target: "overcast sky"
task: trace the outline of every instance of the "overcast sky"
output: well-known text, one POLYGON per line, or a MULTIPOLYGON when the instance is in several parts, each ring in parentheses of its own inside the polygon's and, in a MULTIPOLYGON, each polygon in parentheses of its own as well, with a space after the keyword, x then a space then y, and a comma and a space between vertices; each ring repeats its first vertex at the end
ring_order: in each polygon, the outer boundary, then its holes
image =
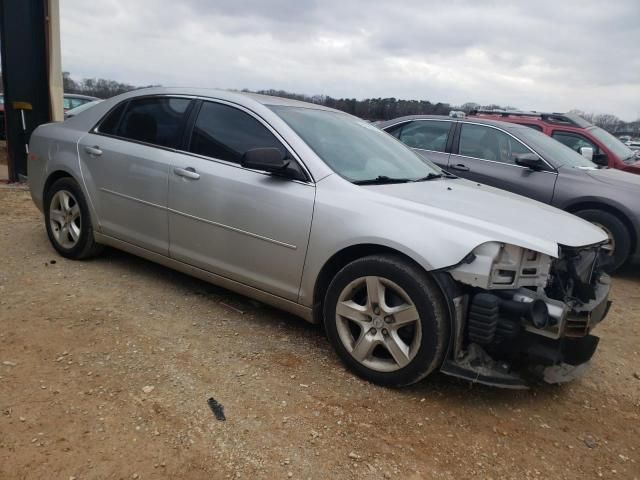
POLYGON ((330 95, 336 97, 390 97, 448 102, 454 104, 469 102, 507 104, 525 109, 564 111, 575 108, 602 113, 612 113, 628 121, 640 118, 640 0, 533 0, 529 1, 415 0, 376 1, 372 0, 183 0, 179 1, 141 0, 61 0, 62 65, 74 78, 103 77, 137 85, 196 86, 240 89, 282 89, 298 93, 330 95))

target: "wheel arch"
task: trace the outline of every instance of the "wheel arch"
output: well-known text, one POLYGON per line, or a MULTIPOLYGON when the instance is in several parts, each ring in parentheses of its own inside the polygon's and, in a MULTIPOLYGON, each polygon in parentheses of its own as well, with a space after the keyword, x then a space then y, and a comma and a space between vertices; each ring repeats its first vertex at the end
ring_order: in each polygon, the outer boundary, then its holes
POLYGON ((615 216, 617 218, 624 224, 630 236, 631 242, 631 252, 637 251, 638 245, 638 233, 628 215, 623 211, 615 206, 603 202, 593 201, 581 201, 569 205, 564 209, 568 212, 574 214, 582 210, 600 210, 615 216))
POLYGON ((391 247, 379 244, 367 243, 362 243, 346 247, 333 254, 324 264, 320 270, 315 282, 313 290, 312 318, 314 323, 322 324, 323 320, 323 304, 327 289, 331 281, 340 270, 349 263, 357 259, 371 255, 382 254, 394 255, 403 259, 415 265, 427 274, 431 274, 440 291, 446 303, 449 304, 451 300, 448 297, 446 288, 442 278, 438 277, 448 274, 444 273, 431 272, 423 267, 420 263, 410 256, 398 250, 391 247))
POLYGON ((94 206, 93 200, 86 190, 83 180, 75 175, 70 171, 64 168, 57 168, 49 173, 46 177, 42 191, 42 203, 44 208, 44 202, 46 197, 46 193, 53 184, 60 179, 65 178, 70 178, 77 183, 86 200, 93 226, 94 231, 100 231, 100 220, 98 215, 94 206))
POLYGON ((57 169, 49 174, 46 179, 43 188, 43 198, 45 198, 47 192, 51 186, 58 180, 62 178, 71 178, 79 184, 78 179, 75 178, 69 171, 61 169, 57 169))

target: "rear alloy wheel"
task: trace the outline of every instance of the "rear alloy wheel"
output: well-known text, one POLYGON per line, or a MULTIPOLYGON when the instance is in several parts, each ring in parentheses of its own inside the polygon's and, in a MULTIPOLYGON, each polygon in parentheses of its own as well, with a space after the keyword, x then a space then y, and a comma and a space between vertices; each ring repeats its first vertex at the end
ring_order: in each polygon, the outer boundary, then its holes
POLYGON ((609 273, 613 272, 623 265, 629 257, 631 249, 631 238, 628 230, 624 223, 614 214, 602 210, 592 209, 574 212, 575 215, 586 220, 603 229, 609 238, 609 242, 602 247, 611 259, 611 266, 607 269, 609 273))
POLYGON ((370 381, 384 385, 397 386, 407 385, 419 381, 440 365, 448 339, 448 320, 442 297, 436 285, 427 274, 418 267, 399 257, 385 256, 364 257, 349 264, 339 272, 329 286, 324 306, 325 324, 328 336, 341 358, 354 372, 370 381))
POLYGON ((88 208, 83 194, 77 183, 72 178, 66 177, 58 180, 49 188, 45 195, 45 222, 48 236, 53 246, 62 256, 72 259, 84 259, 98 254, 102 247, 94 241, 92 224, 88 208))
POLYGON ((76 199, 72 193, 66 190, 58 190, 54 195, 51 200, 49 208, 49 224, 55 240, 57 244, 66 249, 72 249, 78 242, 82 228, 82 218, 79 205, 76 199))

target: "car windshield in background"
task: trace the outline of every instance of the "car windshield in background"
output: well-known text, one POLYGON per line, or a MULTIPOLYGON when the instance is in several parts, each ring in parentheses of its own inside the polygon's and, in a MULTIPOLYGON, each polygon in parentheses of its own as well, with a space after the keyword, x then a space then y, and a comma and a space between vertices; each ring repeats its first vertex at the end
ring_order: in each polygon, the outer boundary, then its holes
POLYGON ((391 136, 367 122, 343 113, 300 107, 278 106, 269 107, 288 124, 330 168, 343 177, 354 183, 396 183, 437 178, 443 174, 440 168, 420 157, 391 136))
POLYGON ((606 131, 599 127, 593 127, 589 129, 590 133, 599 140, 621 160, 632 163, 636 161, 634 152, 626 145, 618 139, 606 131))
POLYGON ((599 168, 596 164, 588 160, 577 152, 554 139, 536 130, 523 126, 512 128, 515 133, 547 161, 555 167, 594 168, 599 168))

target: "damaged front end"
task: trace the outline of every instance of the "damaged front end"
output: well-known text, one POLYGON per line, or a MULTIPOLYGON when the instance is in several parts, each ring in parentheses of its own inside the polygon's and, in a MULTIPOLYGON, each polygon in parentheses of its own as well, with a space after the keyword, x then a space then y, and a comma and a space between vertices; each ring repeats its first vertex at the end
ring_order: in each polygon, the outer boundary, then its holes
POLYGON ((562 383, 573 380, 585 370, 598 345, 599 338, 591 334, 594 327, 605 318, 611 303, 608 299, 611 279, 600 269, 605 261, 599 245, 577 248, 561 247, 558 258, 511 245, 491 242, 479 246, 458 265, 447 270, 445 285, 452 300, 451 315, 455 318, 453 336, 449 354, 441 369, 445 373, 481 383, 509 388, 527 388, 534 378, 550 383, 562 383))

